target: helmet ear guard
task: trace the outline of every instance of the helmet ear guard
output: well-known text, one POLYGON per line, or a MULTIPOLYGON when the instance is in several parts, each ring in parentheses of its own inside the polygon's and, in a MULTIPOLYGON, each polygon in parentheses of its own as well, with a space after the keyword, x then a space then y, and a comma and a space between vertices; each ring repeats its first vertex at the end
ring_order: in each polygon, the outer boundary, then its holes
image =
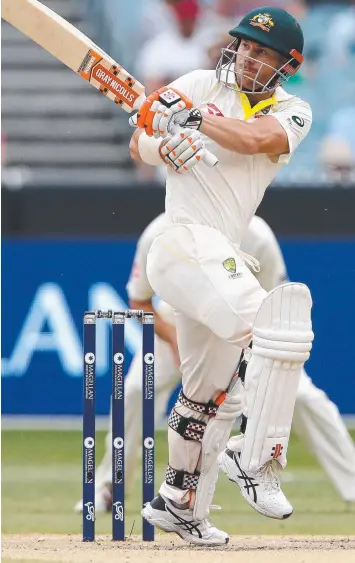
POLYGON ((304 60, 304 56, 295 49, 292 49, 290 52, 291 59, 284 65, 283 70, 283 71, 292 76, 296 74, 302 64, 304 60))

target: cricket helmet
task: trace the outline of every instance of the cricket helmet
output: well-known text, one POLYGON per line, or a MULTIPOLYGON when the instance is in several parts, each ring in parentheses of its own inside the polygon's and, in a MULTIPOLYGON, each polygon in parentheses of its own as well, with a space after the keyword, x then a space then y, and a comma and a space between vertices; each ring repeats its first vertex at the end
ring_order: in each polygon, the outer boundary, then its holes
POLYGON ((277 86, 286 81, 298 71, 303 61, 304 36, 300 25, 293 16, 281 8, 264 6, 247 13, 236 27, 232 29, 229 33, 234 39, 227 47, 221 50, 221 56, 216 69, 218 80, 229 88, 235 89, 237 78, 240 91, 248 93, 261 94, 274 91, 277 86), (248 56, 239 54, 243 59, 242 69, 238 71, 235 65, 240 44, 243 39, 252 41, 260 44, 275 51, 284 57, 284 62, 279 68, 275 68, 262 62, 255 77, 247 79, 248 83, 252 82, 252 87, 246 88, 244 70, 246 60, 261 62, 256 59, 248 56), (262 68, 266 66, 273 70, 273 74, 265 85, 259 79, 262 68))

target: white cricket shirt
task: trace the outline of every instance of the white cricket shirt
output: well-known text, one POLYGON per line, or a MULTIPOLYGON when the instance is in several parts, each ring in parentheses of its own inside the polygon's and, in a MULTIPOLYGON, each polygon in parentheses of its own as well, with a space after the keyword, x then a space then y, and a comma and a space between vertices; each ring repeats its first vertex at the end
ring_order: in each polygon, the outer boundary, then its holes
POLYGON ((189 98, 198 109, 208 112, 251 122, 266 113, 276 118, 285 130, 289 139, 290 154, 269 158, 266 154, 250 155, 243 155, 224 149, 202 134, 207 148, 219 158, 219 164, 213 168, 209 168, 202 161, 189 172, 183 175, 176 174, 173 170, 168 169, 166 187, 166 212, 170 221, 176 223, 187 223, 208 225, 220 231, 227 236, 232 243, 239 245, 249 223, 261 201, 266 189, 282 166, 288 163, 292 154, 300 143, 306 136, 311 127, 312 115, 309 104, 294 96, 288 94, 281 87, 277 88, 274 97, 268 101, 260 102, 252 110, 245 94, 229 89, 217 82, 214 70, 197 70, 181 77, 170 84, 189 98))

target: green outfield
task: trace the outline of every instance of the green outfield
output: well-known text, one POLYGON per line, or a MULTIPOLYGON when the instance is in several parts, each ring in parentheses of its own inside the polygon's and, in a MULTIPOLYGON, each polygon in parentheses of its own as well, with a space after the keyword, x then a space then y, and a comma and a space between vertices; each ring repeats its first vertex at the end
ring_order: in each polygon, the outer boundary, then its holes
MULTIPOLYGON (((19 534, 34 533, 55 533, 74 534, 81 532, 81 517, 73 512, 73 506, 81 495, 81 433, 77 431, 16 431, 2 431, 2 532, 19 534)), ((332 485, 299 439, 293 437, 290 448, 288 469, 285 473, 284 489, 295 510, 294 515, 287 521, 271 520, 257 514, 248 506, 238 493, 237 487, 221 476, 214 502, 222 506, 222 510, 211 513, 213 520, 217 526, 232 534, 308 534, 353 535, 355 531, 355 506, 346 506, 338 496, 332 485)), ((126 521, 127 534, 133 528, 133 534, 140 534, 141 520, 139 513, 141 500, 140 475, 137 471, 134 495, 127 500, 126 521)), ((157 432, 156 441, 157 448, 156 485, 164 478, 167 448, 167 437, 165 432, 157 432)), ((109 533, 111 528, 111 516, 98 514, 97 519, 97 533, 109 533)), ((104 444, 104 432, 97 432, 97 460, 102 456, 104 444)))

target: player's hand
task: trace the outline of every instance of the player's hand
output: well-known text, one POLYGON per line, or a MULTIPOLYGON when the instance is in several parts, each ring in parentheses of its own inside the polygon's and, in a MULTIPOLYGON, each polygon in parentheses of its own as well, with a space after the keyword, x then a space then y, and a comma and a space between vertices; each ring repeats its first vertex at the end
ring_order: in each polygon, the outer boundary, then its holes
POLYGON ((191 129, 183 129, 172 137, 163 142, 160 148, 160 155, 164 162, 178 173, 186 173, 203 159, 206 150, 199 131, 191 129))
POLYGON ((197 130, 200 126, 202 121, 202 116, 199 110, 193 107, 192 102, 181 93, 174 89, 165 87, 158 90, 149 96, 141 106, 137 115, 137 126, 144 129, 148 136, 161 137, 165 137, 174 132, 174 126, 179 125, 179 126, 197 130))

